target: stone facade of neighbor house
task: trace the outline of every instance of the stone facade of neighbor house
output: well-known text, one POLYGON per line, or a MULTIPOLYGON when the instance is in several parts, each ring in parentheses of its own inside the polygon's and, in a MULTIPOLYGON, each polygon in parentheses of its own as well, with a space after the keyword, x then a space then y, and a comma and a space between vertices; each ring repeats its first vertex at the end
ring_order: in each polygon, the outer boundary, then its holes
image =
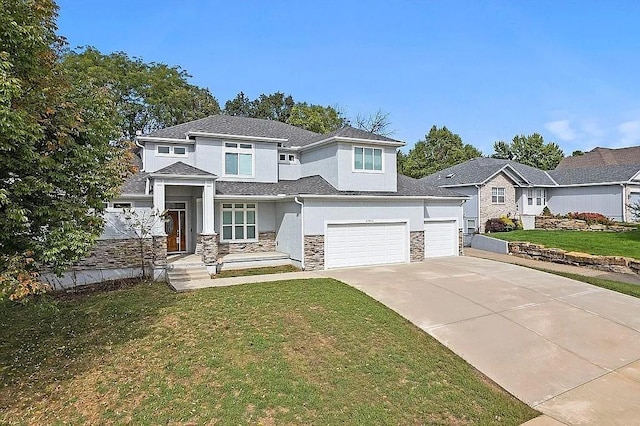
POLYGON ((481 213, 479 226, 484 231, 485 225, 488 219, 495 218, 502 216, 509 215, 515 218, 518 210, 516 198, 516 191, 512 181, 503 173, 499 173, 480 188, 480 206, 481 213), (492 203, 492 188, 505 188, 505 198, 504 203, 492 203))

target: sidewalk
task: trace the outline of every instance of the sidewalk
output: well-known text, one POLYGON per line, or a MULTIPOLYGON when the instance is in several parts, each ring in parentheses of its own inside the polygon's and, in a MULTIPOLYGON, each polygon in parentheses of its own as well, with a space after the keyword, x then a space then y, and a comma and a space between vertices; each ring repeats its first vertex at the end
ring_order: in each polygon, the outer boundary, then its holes
POLYGON ((640 285, 640 276, 634 275, 610 272, 598 270, 590 268, 528 259, 515 256, 502 254, 476 249, 465 247, 464 252, 466 256, 475 257, 492 260, 534 268, 558 272, 570 273, 632 284, 640 285))

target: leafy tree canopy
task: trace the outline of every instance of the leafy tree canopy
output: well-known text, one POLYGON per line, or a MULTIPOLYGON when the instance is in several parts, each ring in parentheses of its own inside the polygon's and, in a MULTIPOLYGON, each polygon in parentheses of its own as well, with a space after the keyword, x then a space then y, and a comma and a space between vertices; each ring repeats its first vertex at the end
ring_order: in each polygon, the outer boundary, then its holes
POLYGON ((422 141, 417 142, 407 155, 402 154, 398 156, 398 168, 399 172, 410 177, 419 178, 423 177, 468 160, 481 156, 481 152, 470 144, 464 144, 460 136, 452 132, 446 127, 439 128, 434 125, 422 141))
POLYGON ((303 102, 295 104, 291 110, 291 114, 288 120, 289 124, 314 132, 323 134, 334 131, 344 126, 348 122, 339 110, 331 106, 311 105, 303 102))
POLYGON ((146 133, 162 128, 220 113, 220 108, 217 101, 208 90, 188 83, 190 76, 186 71, 177 66, 170 66, 160 63, 145 63, 141 58, 129 57, 125 52, 117 52, 106 55, 101 53, 93 47, 88 46, 76 51, 66 51, 62 59, 65 70, 74 82, 89 82, 93 85, 105 87, 116 105, 122 137, 131 140, 135 137, 137 130, 146 133))
POLYGON ((516 135, 511 142, 499 141, 494 142, 494 151, 493 158, 507 159, 544 170, 552 170, 557 166, 564 156, 563 152, 557 144, 553 142, 546 143, 540 134, 536 133, 528 136, 522 135, 516 135))
POLYGON ((64 41, 56 32, 57 5, 51 0, 13 0, 0 2, 0 138, 0 297, 21 298, 39 290, 35 276, 38 265, 48 265, 59 271, 84 255, 101 233, 103 202, 114 197, 128 170, 127 150, 108 142, 117 138, 119 133, 112 99, 104 86, 86 78, 79 83, 69 79, 60 62, 64 41))

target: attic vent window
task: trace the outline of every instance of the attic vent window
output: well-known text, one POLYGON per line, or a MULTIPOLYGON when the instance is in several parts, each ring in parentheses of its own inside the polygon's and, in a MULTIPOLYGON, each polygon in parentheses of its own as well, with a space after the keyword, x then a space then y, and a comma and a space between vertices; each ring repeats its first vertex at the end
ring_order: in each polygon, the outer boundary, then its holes
POLYGON ((447 177, 445 178, 449 179, 454 177, 455 175, 455 173, 451 173, 445 176, 447 177))

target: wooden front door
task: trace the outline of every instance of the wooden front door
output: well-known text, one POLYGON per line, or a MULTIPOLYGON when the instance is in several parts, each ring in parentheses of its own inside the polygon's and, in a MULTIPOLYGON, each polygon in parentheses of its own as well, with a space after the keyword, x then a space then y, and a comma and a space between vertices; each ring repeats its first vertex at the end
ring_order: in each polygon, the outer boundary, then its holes
POLYGON ((168 210, 168 219, 165 225, 165 231, 167 234, 167 252, 181 252, 186 250, 186 214, 185 210, 168 210))

